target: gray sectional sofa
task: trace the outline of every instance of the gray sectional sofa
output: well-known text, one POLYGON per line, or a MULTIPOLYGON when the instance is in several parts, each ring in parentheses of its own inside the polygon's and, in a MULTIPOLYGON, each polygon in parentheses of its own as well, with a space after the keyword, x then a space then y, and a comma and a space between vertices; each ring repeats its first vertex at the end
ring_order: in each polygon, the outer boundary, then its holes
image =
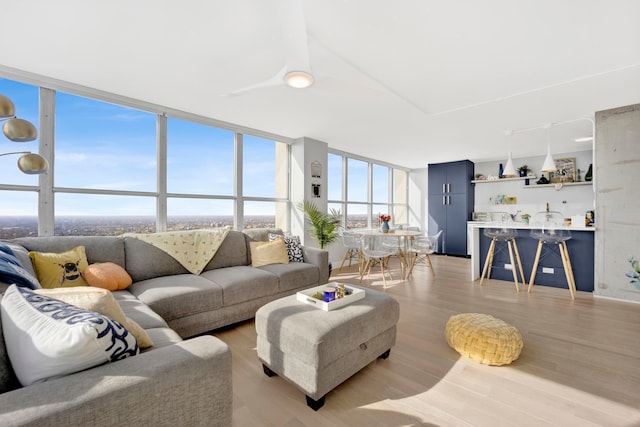
MULTIPOLYGON (((21 387, 15 378, 0 334, 0 425, 63 425, 67 426, 104 425, 188 425, 231 426, 232 406, 231 357, 227 344, 210 335, 198 336, 215 329, 255 317, 258 308, 270 301, 329 281, 328 252, 303 246, 304 262, 268 265, 255 268, 251 266, 250 241, 267 241, 269 233, 283 233, 278 229, 253 229, 243 231, 230 231, 215 255, 200 275, 191 274, 179 263, 163 251, 138 239, 128 237, 76 236, 18 238, 10 241, 14 248, 24 249, 21 260, 28 251, 62 252, 80 245, 85 245, 88 263, 113 262, 125 268, 134 281, 127 289, 113 293, 126 315, 143 327, 154 342, 154 346, 144 350, 139 355, 26 387, 21 387)), ((0 282, 0 293, 8 286, 0 282)))

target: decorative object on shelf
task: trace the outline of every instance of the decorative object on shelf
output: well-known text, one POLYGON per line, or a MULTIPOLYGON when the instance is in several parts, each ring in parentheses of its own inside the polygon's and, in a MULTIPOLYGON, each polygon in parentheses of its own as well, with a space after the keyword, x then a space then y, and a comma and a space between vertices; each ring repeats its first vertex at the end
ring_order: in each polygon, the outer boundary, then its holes
POLYGON ((576 179, 575 182, 581 182, 581 170, 579 169, 577 169, 576 179))
POLYGON ((529 214, 525 213, 524 213, 520 215, 523 224, 529 224, 529 220, 531 216, 529 214))
POLYGON ((380 230, 384 233, 388 233, 389 231, 389 225, 388 221, 390 221, 392 216, 383 214, 379 216, 381 221, 380 230))
POLYGON ((499 165, 499 171, 498 178, 503 178, 503 172, 504 170, 503 165, 501 162, 499 165))
POLYGON ((485 175, 478 173, 476 174, 475 175, 475 179, 478 180, 485 180, 487 179, 485 175))
POLYGON ((321 212, 318 208, 315 203, 308 201, 298 204, 298 208, 304 212, 306 217, 307 222, 311 225, 312 236, 316 239, 322 250, 329 244, 335 241, 339 236, 338 232, 341 225, 341 213, 332 208, 329 213, 321 212))
POLYGON ((585 176, 585 181, 589 182, 592 181, 592 164, 590 164, 587 172, 585 176))
POLYGON ((549 178, 551 183, 564 183, 575 182, 576 175, 575 164, 575 158, 559 158, 555 160, 556 170, 549 174, 549 178))
MULTIPOLYGON (((507 162, 503 171, 501 171, 500 177, 513 177, 517 176, 515 168, 513 162, 511 148, 511 143, 509 138, 509 150, 507 162)), ((512 135, 510 131, 506 131, 505 133, 508 137, 512 135)))
POLYGON ((528 166, 526 164, 521 166, 517 169, 517 170, 520 177, 526 177, 529 170, 528 166))
POLYGON ((537 181, 535 182, 538 184, 549 184, 549 180, 542 174, 540 179, 537 181))
POLYGON ((551 173, 556 171, 556 165, 554 160, 551 154, 550 148, 551 140, 551 123, 544 126, 547 130, 547 154, 544 162, 541 169, 541 172, 547 172, 551 173))
MULTIPOLYGON (((11 141, 20 143, 34 141, 37 137, 37 131, 34 125, 26 120, 15 117, 15 107, 12 101, 4 95, 0 94, 0 121, 5 121, 2 129, 5 136, 11 141)), ((17 151, 0 154, 0 156, 19 154, 21 155, 17 163, 19 169, 26 174, 40 174, 45 172, 48 168, 48 163, 45 158, 37 154, 32 153, 29 151, 17 151)))

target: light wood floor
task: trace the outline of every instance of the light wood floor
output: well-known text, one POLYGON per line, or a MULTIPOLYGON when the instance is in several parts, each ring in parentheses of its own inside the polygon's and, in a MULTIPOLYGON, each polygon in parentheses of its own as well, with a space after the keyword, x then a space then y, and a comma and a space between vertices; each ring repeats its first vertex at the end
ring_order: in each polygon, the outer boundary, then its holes
MULTIPOLYGON (((234 427, 257 426, 511 426, 640 426, 640 305, 595 298, 590 293, 578 292, 575 301, 571 301, 568 290, 536 286, 531 294, 525 292, 516 293, 513 282, 490 280, 481 287, 469 279, 469 259, 432 255, 437 278, 424 266, 417 266, 410 281, 390 281, 385 291, 399 301, 401 309, 397 340, 388 359, 375 361, 328 394, 325 406, 316 412, 307 407, 303 393, 281 378, 264 376, 256 355, 254 322, 250 321, 214 334, 229 344, 233 355, 234 427), (462 312, 478 312, 491 314, 517 327, 523 336, 524 347, 520 358, 511 365, 499 367, 485 366, 462 357, 448 346, 444 338, 445 324, 450 316, 462 312)), ((358 285, 356 268, 333 272, 332 279, 358 285)), ((383 290, 380 273, 362 281, 363 285, 383 290)))

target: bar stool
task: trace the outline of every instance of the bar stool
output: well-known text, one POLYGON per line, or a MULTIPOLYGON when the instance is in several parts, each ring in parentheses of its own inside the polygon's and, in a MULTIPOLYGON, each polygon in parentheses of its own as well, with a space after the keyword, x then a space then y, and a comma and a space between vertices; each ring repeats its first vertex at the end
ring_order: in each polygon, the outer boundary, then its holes
POLYGON ((554 245, 558 246, 570 293, 572 299, 575 299, 576 286, 566 242, 566 241, 572 238, 570 230, 556 229, 563 224, 563 216, 560 212, 548 211, 536 213, 530 226, 535 227, 531 232, 531 237, 538 240, 536 255, 528 287, 528 292, 531 292, 535 279, 544 244, 554 245))
MULTIPOLYGON (((487 255, 480 281, 480 286, 483 285, 484 278, 490 279, 491 270, 495 253, 496 242, 506 242, 512 269, 514 283, 517 291, 519 291, 518 275, 516 269, 516 265, 519 271, 524 286, 525 280, 521 260, 517 246, 516 239, 518 234, 516 229, 507 227, 512 221, 511 217, 508 213, 498 212, 489 213, 493 227, 485 228, 483 232, 485 236, 492 238, 491 243, 487 255)), ((498 252, 505 248, 498 249, 498 252)))

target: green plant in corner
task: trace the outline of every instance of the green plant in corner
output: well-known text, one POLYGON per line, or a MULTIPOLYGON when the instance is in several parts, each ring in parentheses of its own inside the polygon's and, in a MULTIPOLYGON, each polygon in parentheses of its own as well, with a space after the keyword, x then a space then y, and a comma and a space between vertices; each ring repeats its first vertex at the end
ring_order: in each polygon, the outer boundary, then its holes
POLYGON ((332 208, 329 213, 321 212, 315 204, 315 203, 309 201, 305 201, 297 206, 304 212, 306 221, 312 226, 311 230, 314 238, 318 241, 321 249, 333 242, 339 237, 339 230, 341 226, 341 213, 332 208))

